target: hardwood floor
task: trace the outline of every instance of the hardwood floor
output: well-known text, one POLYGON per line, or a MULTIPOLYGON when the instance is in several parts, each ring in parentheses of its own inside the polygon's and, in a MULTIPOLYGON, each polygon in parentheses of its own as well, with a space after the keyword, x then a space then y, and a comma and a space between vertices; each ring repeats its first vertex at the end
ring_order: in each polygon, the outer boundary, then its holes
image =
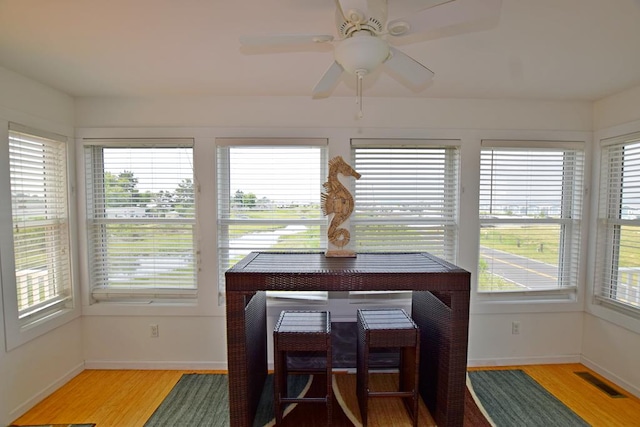
MULTIPOLYGON (((221 373, 217 371, 133 370, 129 371, 113 370, 86 370, 77 376, 14 422, 19 425, 57 423, 96 423, 96 427, 141 427, 183 374, 189 372, 200 372, 221 373)), ((574 373, 576 371, 590 371, 581 364, 563 364, 561 365, 543 365, 511 366, 506 369, 522 369, 593 426, 623 427, 640 425, 640 400, 616 386, 617 390, 628 396, 627 398, 612 398, 574 373)), ((501 369, 494 367, 473 369, 501 369)))

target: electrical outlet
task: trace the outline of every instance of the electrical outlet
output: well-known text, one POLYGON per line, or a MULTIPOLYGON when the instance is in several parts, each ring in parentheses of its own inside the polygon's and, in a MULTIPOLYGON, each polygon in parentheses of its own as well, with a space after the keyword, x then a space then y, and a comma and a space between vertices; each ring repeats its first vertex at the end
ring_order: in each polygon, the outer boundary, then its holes
POLYGON ((512 334, 516 335, 520 334, 520 322, 518 321, 513 321, 512 324, 512 334))
POLYGON ((159 337, 159 329, 158 324, 151 324, 150 327, 150 335, 152 338, 156 338, 159 337))

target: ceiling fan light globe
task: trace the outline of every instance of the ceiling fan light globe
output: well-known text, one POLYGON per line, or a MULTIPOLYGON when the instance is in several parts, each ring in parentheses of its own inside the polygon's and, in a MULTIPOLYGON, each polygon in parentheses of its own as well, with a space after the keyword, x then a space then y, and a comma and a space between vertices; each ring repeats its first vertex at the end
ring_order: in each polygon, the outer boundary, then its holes
POLYGON ((344 70, 352 74, 356 74, 356 71, 365 71, 369 74, 389 57, 389 46, 386 41, 378 37, 370 35, 367 31, 363 31, 354 34, 353 36, 340 42, 335 49, 335 60, 342 66, 344 70))

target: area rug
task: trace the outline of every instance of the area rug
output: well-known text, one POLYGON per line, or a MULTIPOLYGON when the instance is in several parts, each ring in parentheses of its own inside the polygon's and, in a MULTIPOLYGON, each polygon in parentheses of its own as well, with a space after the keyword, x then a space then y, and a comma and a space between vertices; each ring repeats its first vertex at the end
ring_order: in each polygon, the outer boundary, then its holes
POLYGON ((474 392, 479 402, 496 426, 547 427, 556 426, 560 427, 589 426, 586 422, 522 370, 489 370, 485 371, 470 371, 468 375, 474 392))
MULTIPOLYGON (((273 404, 274 400, 273 379, 273 375, 268 375, 266 379, 265 383, 254 421, 254 427, 270 427, 275 425, 275 417, 273 404)), ((288 377, 287 384, 288 388, 287 395, 294 397, 302 397, 307 395, 313 382, 314 375, 292 375, 288 377)), ((295 409, 298 404, 289 404, 285 409, 283 415, 285 417, 295 409)))
POLYGON ((229 414, 227 393, 228 385, 228 375, 214 374, 184 374, 145 424, 145 427, 191 426, 212 427, 229 426, 229 414))
MULTIPOLYGON (((220 427, 229 425, 226 375, 212 374, 188 374, 183 376, 146 423, 144 427, 205 426, 220 427)), ((355 374, 336 374, 333 380, 334 390, 332 427, 349 427, 361 425, 355 392, 355 374)), ((399 399, 388 399, 380 398, 370 405, 369 425, 400 426, 411 425, 409 416, 399 399), (394 420, 390 425, 387 420, 394 420), (377 423, 374 419, 383 420, 377 423)), ((327 425, 325 405, 314 403, 302 403, 289 406, 285 411, 282 427, 311 427, 327 425)), ((319 397, 327 391, 324 374, 314 376, 292 376, 289 382, 289 395, 319 397)), ((275 424, 273 413, 272 375, 268 375, 256 416, 254 427, 269 427, 275 424)), ((487 427, 491 425, 480 411, 467 389, 465 397, 465 413, 464 426, 469 427, 487 427)), ((371 384, 384 387, 393 386, 397 381, 392 374, 383 374, 371 384)), ((424 405, 421 403, 419 418, 421 426, 431 426, 435 425, 424 405)))
MULTIPOLYGON (((411 418, 399 399, 377 398, 369 403, 369 410, 368 425, 395 426, 411 426, 411 418)), ((340 425, 358 427, 362 426, 357 399, 355 395, 356 385, 355 374, 336 374, 334 378, 334 393, 344 413, 348 414, 349 423, 340 425)), ((489 427, 493 426, 488 417, 477 405, 469 388, 465 388, 465 406, 463 422, 464 427, 489 427)), ((377 389, 396 387, 398 383, 397 374, 377 373, 370 377, 371 385, 377 389)), ((419 425, 429 427, 436 426, 435 422, 421 399, 419 405, 419 425)))
MULTIPOLYGON (((376 398, 369 401, 368 420, 367 425, 371 427, 386 427, 390 426, 399 427, 409 427, 413 425, 410 415, 405 408, 401 398, 376 398)), ((333 389, 341 408, 350 420, 353 426, 358 427, 363 426, 356 394, 356 379, 354 374, 335 374, 333 380, 333 389)), ((372 391, 392 391, 398 389, 398 375, 389 373, 377 373, 370 376, 369 384, 372 391)), ((436 426, 435 422, 421 399, 419 403, 419 409, 418 426, 436 426)))
MULTIPOLYGON (((184 374, 145 424, 144 427, 166 427, 183 426, 216 427, 229 426, 228 387, 228 376, 223 374, 184 374)), ((256 417, 256 427, 274 425, 273 400, 273 378, 270 374, 267 378, 256 417)), ((290 396, 303 396, 309 388, 314 376, 302 375, 290 376, 288 383, 288 392, 290 396)), ((293 410, 296 405, 290 405, 285 411, 286 415, 293 410)))

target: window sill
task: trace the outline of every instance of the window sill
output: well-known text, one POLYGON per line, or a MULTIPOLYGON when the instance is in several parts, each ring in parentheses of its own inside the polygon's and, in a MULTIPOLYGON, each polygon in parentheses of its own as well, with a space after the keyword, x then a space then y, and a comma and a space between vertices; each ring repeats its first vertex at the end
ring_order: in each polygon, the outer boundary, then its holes
POLYGON ((147 301, 103 301, 88 305, 83 306, 82 314, 86 316, 225 316, 225 307, 214 303, 205 305, 200 301, 196 299, 182 299, 178 301, 161 300, 155 301, 151 300, 147 301))
POLYGON ((636 333, 640 334, 640 313, 635 313, 631 310, 625 309, 621 310, 616 304, 608 304, 597 300, 587 306, 587 312, 592 315, 599 318, 636 333))
POLYGON ((17 320, 13 320, 7 319, 5 314, 6 350, 10 351, 30 341, 48 333, 55 329, 80 317, 81 313, 79 309, 75 308, 64 308, 49 315, 43 318, 37 319, 32 322, 24 324, 17 320))
POLYGON ((490 293, 477 293, 472 295, 471 310, 473 314, 526 313, 557 312, 580 312, 585 310, 575 288, 559 290, 528 292, 490 293))

